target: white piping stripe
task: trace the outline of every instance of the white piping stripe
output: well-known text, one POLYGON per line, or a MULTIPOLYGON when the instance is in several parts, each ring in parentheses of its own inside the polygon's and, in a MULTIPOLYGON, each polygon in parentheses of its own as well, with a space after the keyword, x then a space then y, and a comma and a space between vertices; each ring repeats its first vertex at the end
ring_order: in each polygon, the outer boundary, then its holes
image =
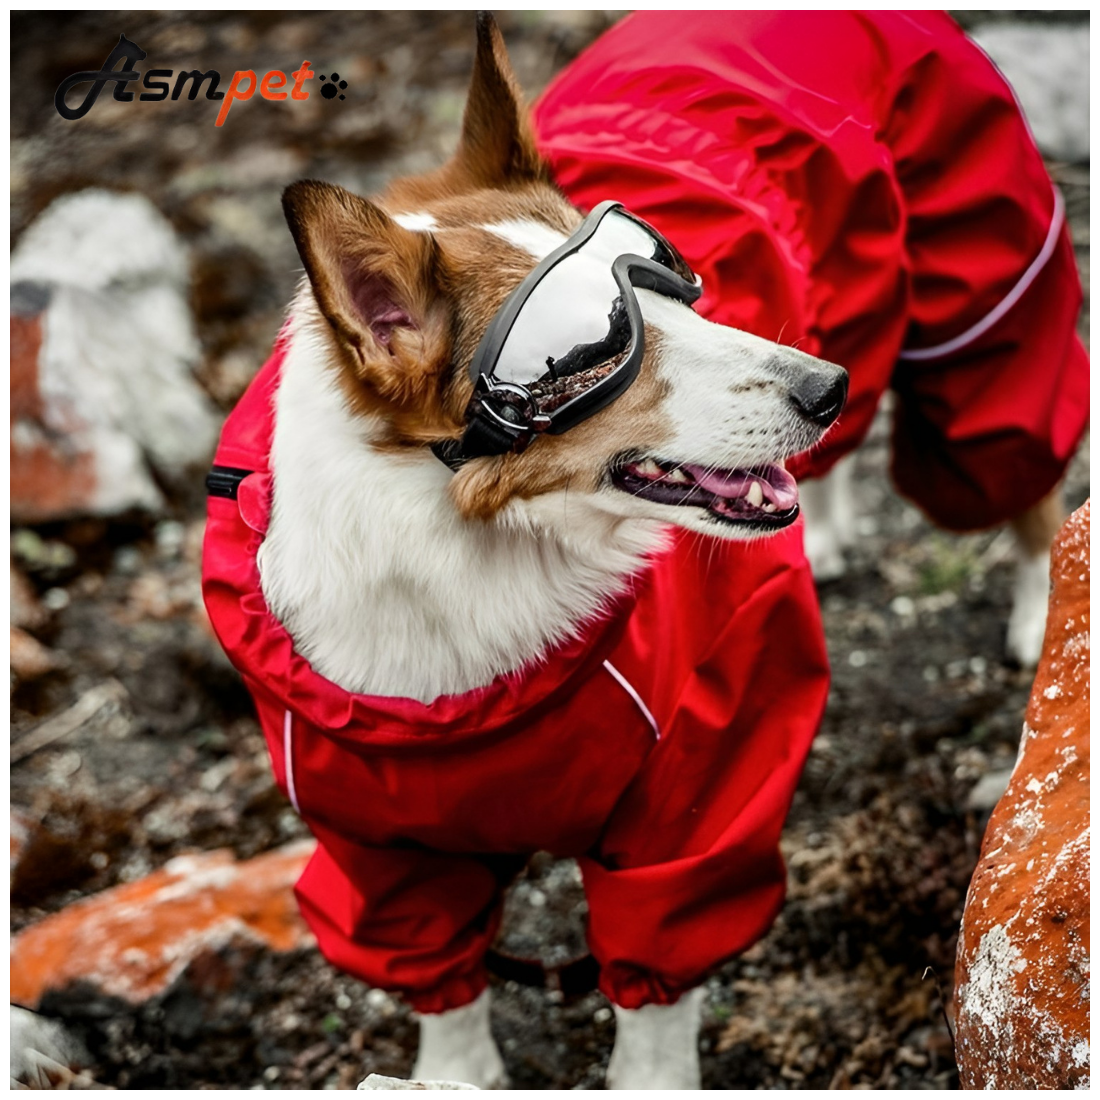
POLYGON ((1064 200, 1056 186, 1054 192, 1054 211, 1046 239, 1038 255, 1006 297, 988 314, 960 335, 942 344, 927 348, 901 351, 898 358, 903 360, 920 361, 943 357, 975 341, 1000 320, 1016 303, 1039 274, 1054 252, 1064 221, 1064 200))
POLYGON ((651 712, 634 687, 612 664, 608 659, 602 663, 606 669, 632 698, 650 726, 657 740, 661 740, 661 734, 658 725, 651 712))
POLYGON ((293 765, 292 736, 292 713, 287 709, 284 720, 284 761, 288 794, 290 800, 295 811, 300 813, 294 778, 293 765))

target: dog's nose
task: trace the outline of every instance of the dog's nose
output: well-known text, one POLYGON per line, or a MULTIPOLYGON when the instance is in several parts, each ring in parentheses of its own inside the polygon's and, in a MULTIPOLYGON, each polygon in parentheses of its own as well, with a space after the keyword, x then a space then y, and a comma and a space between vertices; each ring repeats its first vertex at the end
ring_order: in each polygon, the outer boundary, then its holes
POLYGON ((826 370, 818 369, 806 371, 791 387, 791 401, 802 414, 812 421, 824 427, 833 423, 844 406, 848 390, 848 373, 837 366, 826 370))

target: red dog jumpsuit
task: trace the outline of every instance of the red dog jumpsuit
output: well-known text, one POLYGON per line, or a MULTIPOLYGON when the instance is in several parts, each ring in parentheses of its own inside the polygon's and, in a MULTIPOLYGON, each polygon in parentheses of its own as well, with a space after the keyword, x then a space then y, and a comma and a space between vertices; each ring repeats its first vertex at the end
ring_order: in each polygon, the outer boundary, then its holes
MULTIPOLYGON (((484 987, 483 956, 497 929, 501 889, 529 853, 539 848, 580 857, 590 909, 589 941, 608 997, 626 1007, 671 1000, 766 931, 784 896, 778 836, 827 692, 827 668, 815 596, 796 529, 750 545, 677 538, 609 613, 543 661, 470 694, 421 703, 348 694, 312 671, 264 604, 255 559, 266 525, 272 393, 278 382, 278 351, 226 424, 216 462, 251 472, 234 499, 210 499, 203 586, 213 626, 255 697, 279 781, 321 842, 297 889, 301 904, 327 958, 375 985, 401 991, 424 1012, 468 1003, 484 987)), ((959 527, 992 522, 1040 498, 1058 475, 1084 423, 1084 358, 1071 330, 1080 295, 1049 183, 1003 82, 945 17, 920 13, 691 13, 632 15, 562 74, 537 110, 540 135, 566 189, 582 206, 616 197, 664 230, 705 278, 703 308, 712 318, 811 349, 853 371, 852 397, 838 429, 803 467, 819 473, 861 437, 905 347, 893 384, 905 394, 897 431, 898 481, 939 520, 959 527)))
POLYGON ((279 347, 226 422, 215 463, 244 473, 235 498, 210 496, 202 584, 212 624, 255 699, 279 782, 320 842, 297 888, 299 902, 326 958, 374 985, 402 992, 422 1012, 458 1007, 485 988, 483 957, 497 930, 502 889, 537 849, 579 857, 590 910, 588 945, 601 966, 600 988, 625 1007, 673 1000, 766 931, 782 902, 786 878, 778 847, 780 831, 827 694, 827 665, 813 584, 794 529, 753 544, 678 538, 600 619, 541 661, 477 691, 424 703, 348 693, 313 672, 264 603, 255 557, 267 525, 272 403, 283 353, 279 347))
POLYGON ((1062 475, 1088 421, 1088 359, 1074 328, 1082 294, 1061 204, 1008 85, 985 56, 943 12, 647 11, 626 17, 556 78, 535 110, 540 145, 568 196, 585 210, 607 197, 617 199, 665 233, 704 280, 704 294, 696 308, 707 317, 819 355, 850 371, 847 408, 823 444, 791 470, 818 476, 860 442, 888 385, 897 391, 892 470, 898 487, 941 526, 960 530, 987 527, 1014 517, 1046 495, 1062 475))

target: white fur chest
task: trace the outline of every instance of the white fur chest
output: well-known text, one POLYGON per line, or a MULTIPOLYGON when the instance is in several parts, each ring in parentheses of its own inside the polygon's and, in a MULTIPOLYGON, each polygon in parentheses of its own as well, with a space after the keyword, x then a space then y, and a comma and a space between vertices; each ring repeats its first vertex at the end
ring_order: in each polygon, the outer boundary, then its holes
POLYGON ((270 526, 258 560, 268 606, 293 636, 297 649, 319 673, 350 691, 422 700, 471 690, 522 666, 570 634, 614 596, 660 542, 660 527, 651 521, 618 519, 561 493, 513 504, 491 523, 463 520, 447 492, 452 473, 426 451, 406 457, 380 452, 371 445, 378 426, 349 411, 310 325, 298 321, 286 358, 277 397, 272 462, 274 496, 270 526))

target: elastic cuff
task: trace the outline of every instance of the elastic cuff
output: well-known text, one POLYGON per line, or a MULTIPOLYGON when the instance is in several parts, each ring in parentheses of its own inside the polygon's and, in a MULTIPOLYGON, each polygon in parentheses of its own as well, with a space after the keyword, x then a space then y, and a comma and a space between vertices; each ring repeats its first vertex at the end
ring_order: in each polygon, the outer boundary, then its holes
POLYGON ((649 1004, 668 1005, 676 1003, 681 997, 704 982, 707 974, 684 984, 669 982, 657 975, 624 966, 613 964, 601 969, 598 987, 613 1004, 625 1009, 637 1009, 649 1004))
POLYGON ((406 990, 397 990, 414 1011, 423 1015, 438 1014, 462 1007, 476 1000, 487 987, 487 975, 483 969, 475 972, 450 979, 443 985, 428 991, 411 992, 406 990))

